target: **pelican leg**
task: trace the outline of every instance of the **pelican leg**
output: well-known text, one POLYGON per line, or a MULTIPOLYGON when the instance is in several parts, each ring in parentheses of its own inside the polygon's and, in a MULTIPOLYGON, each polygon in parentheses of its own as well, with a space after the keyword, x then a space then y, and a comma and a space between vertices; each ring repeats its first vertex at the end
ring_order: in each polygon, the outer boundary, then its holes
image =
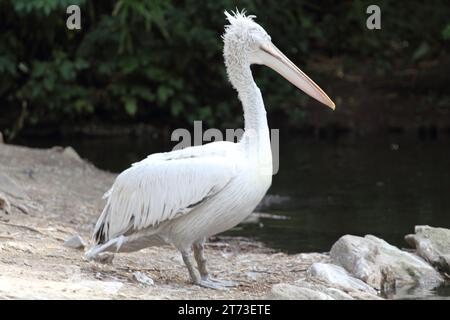
POLYGON ((191 250, 187 249, 183 250, 181 250, 182 257, 185 264, 187 268, 192 281, 194 284, 198 284, 201 282, 201 278, 196 270, 194 265, 195 263, 191 250))
POLYGON ((207 270, 206 263, 207 262, 206 258, 204 254, 204 246, 205 240, 203 239, 193 244, 194 251, 194 255, 195 259, 197 262, 199 272, 202 279, 205 280, 209 278, 209 274, 207 270))
POLYGON ((233 281, 219 280, 214 278, 210 276, 208 271, 206 265, 207 260, 204 253, 204 247, 205 239, 201 240, 193 244, 194 254, 195 259, 197 262, 198 268, 202 281, 214 284, 222 289, 225 287, 233 287, 239 285, 233 281))
POLYGON ((202 279, 195 267, 195 259, 190 249, 183 249, 185 250, 181 250, 182 257, 185 264, 187 268, 193 283, 202 287, 208 288, 210 289, 221 290, 225 289, 225 287, 218 283, 208 278, 209 279, 202 279))

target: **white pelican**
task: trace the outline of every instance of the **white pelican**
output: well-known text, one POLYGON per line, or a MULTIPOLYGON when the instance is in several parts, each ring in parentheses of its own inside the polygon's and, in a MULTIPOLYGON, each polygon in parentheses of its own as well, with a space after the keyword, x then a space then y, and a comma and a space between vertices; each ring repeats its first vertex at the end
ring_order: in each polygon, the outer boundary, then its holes
POLYGON ((222 141, 165 153, 152 154, 142 161, 135 163, 117 177, 112 187, 105 195, 107 203, 95 227, 93 238, 95 244, 85 255, 90 260, 103 251, 129 252, 152 246, 172 244, 180 251, 193 283, 208 288, 222 288, 226 283, 211 278, 207 270, 203 247, 206 238, 234 227, 248 216, 262 199, 271 184, 272 176, 272 157, 266 113, 261 93, 253 79, 250 65, 263 64, 275 70, 294 85, 312 97, 333 109, 335 105, 327 95, 306 75, 272 44, 270 37, 262 27, 253 21, 254 16, 246 16, 244 12, 231 14, 224 12, 229 23, 225 28, 223 53, 227 72, 230 82, 237 91, 243 106, 245 122, 245 133, 238 143, 222 141))

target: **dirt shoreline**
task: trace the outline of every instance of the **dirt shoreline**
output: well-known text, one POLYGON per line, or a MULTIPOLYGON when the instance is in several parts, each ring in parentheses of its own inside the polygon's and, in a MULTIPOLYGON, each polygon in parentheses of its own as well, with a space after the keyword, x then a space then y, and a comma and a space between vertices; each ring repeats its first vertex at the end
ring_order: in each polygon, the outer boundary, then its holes
POLYGON ((213 239, 206 248, 211 270, 216 277, 238 281, 241 285, 226 291, 218 291, 198 287, 191 284, 179 253, 173 247, 151 248, 136 253, 116 255, 112 265, 85 261, 83 251, 64 247, 64 240, 77 233, 84 239, 88 239, 96 219, 104 204, 102 196, 112 183, 116 175, 98 169, 79 158, 71 148, 33 149, 0 143, 0 194, 9 201, 9 209, 5 207, 0 212, 0 298, 5 299, 228 299, 256 299, 266 297, 273 285, 279 283, 292 283, 305 276, 306 271, 313 262, 328 262, 329 256, 316 253, 290 255, 271 251, 259 244, 240 239, 213 239), (141 272, 153 280, 155 285, 144 285, 132 279, 135 272, 141 272))

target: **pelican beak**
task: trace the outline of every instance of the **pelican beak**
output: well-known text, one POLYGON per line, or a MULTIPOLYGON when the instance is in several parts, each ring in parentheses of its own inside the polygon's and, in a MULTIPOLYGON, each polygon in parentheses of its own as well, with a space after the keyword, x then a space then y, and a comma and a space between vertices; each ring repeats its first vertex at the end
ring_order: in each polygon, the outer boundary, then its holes
POLYGON ((272 42, 268 41, 263 44, 257 52, 255 52, 252 61, 254 63, 263 64, 269 67, 281 75, 291 83, 304 92, 313 98, 334 110, 335 108, 335 104, 321 88, 302 71, 281 52, 272 42))

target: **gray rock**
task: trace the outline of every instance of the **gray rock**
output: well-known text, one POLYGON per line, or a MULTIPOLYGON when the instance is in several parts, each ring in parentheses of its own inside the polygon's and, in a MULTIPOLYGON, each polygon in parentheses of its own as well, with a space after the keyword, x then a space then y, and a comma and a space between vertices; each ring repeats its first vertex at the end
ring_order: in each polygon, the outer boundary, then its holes
POLYGON ((300 279, 295 282, 295 285, 302 288, 306 288, 317 292, 321 292, 336 300, 354 300, 354 298, 350 295, 339 289, 335 288, 331 288, 319 282, 312 281, 304 279, 300 279))
POLYGON ((113 253, 106 252, 102 252, 98 254, 93 258, 92 259, 93 261, 104 264, 112 264, 113 261, 115 256, 113 253))
POLYGON ((262 274, 258 273, 250 271, 251 272, 246 272, 245 274, 246 278, 252 281, 257 281, 258 279, 261 275, 262 274))
POLYGON ((71 146, 68 146, 67 148, 66 146, 62 152, 63 156, 70 158, 71 158, 78 161, 82 161, 81 157, 78 154, 71 146))
POLYGON ((139 283, 147 286, 151 286, 154 285, 154 281, 142 272, 137 271, 133 273, 133 280, 134 280, 139 283))
POLYGON ((5 173, 1 172, 3 173, 0 173, 0 191, 9 196, 18 199, 25 200, 23 199, 27 200, 29 199, 28 195, 24 192, 23 188, 17 184, 15 180, 14 180, 9 176, 5 173))
POLYGON ((361 237, 349 235, 345 235, 336 242, 331 249, 330 256, 333 262, 343 267, 353 276, 362 280, 377 290, 389 291, 405 285, 417 285, 423 287, 432 288, 437 286, 444 281, 441 275, 420 257, 401 250, 374 236, 368 235, 361 237))
POLYGON ((446 273, 450 273, 450 229, 430 227, 431 226, 415 226, 415 234, 405 236, 405 240, 413 247, 416 249, 416 253, 438 269, 446 273))
POLYGON ((339 289, 333 288, 324 287, 321 292, 325 293, 326 294, 335 300, 356 300, 352 296, 339 289))
POLYGON ((264 298, 270 300, 335 300, 328 295, 318 291, 313 290, 308 288, 282 283, 273 285, 271 290, 269 294, 264 298))
POLYGON ((324 263, 314 263, 307 271, 308 277, 314 279, 321 281, 331 287, 336 287, 343 290, 347 291, 361 291, 366 292, 373 295, 377 295, 377 291, 362 281, 350 275, 343 267, 332 264, 324 263))
POLYGON ((64 246, 67 247, 75 249, 83 249, 85 248, 85 244, 81 236, 77 235, 73 235, 64 242, 64 246))

